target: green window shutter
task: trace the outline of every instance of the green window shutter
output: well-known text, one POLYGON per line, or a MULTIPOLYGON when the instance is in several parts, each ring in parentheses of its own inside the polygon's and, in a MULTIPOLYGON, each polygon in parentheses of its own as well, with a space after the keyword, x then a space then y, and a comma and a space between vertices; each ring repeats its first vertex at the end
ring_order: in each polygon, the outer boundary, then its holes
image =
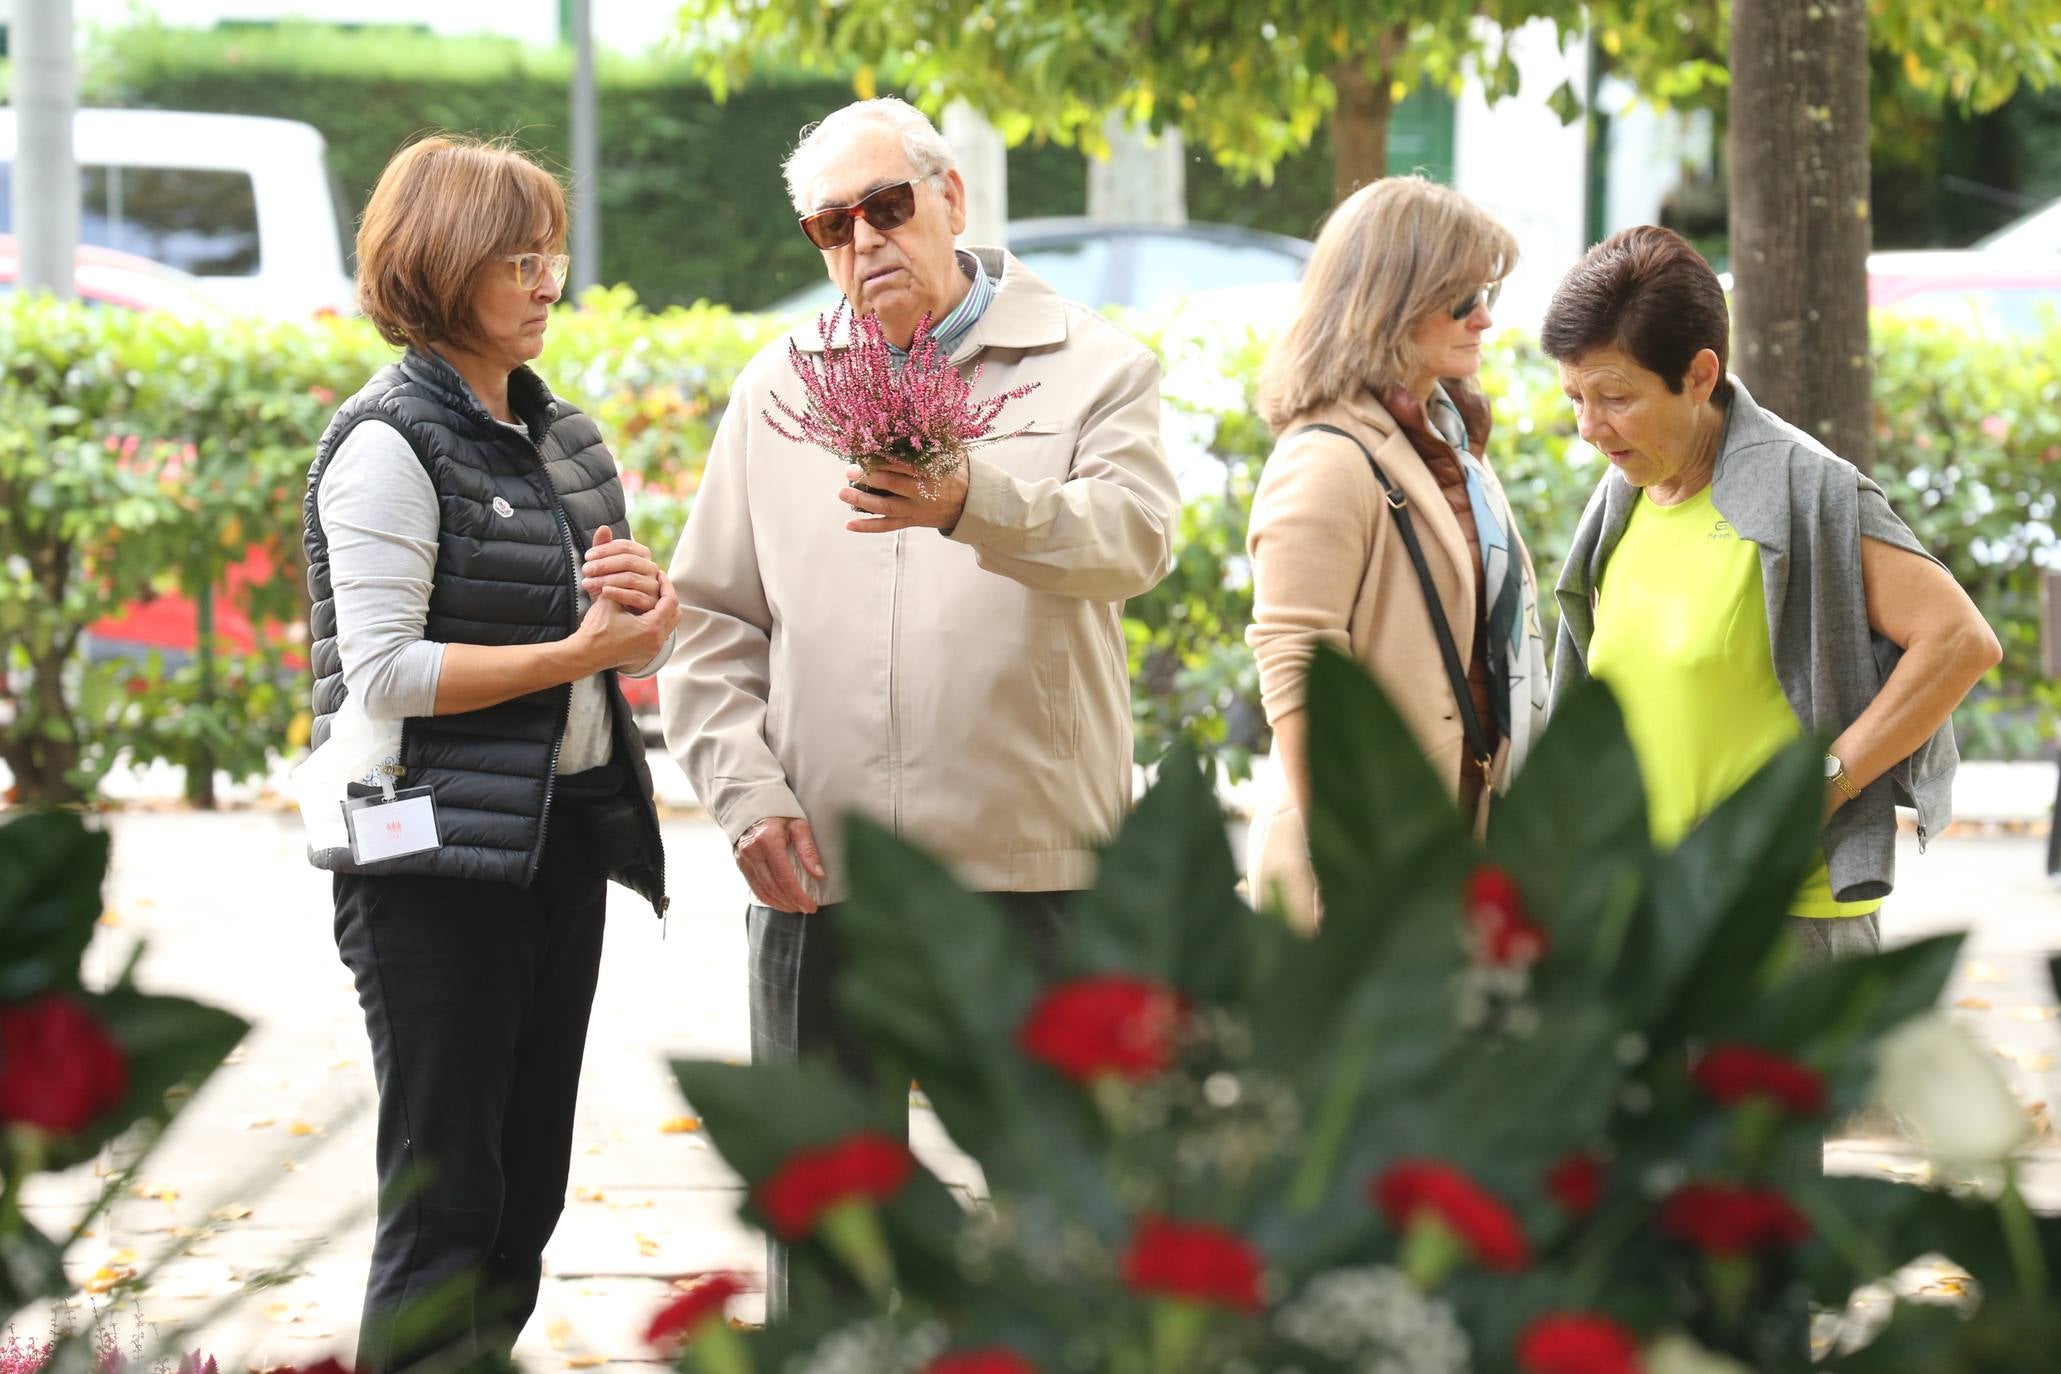
POLYGON ((1393 175, 1420 172, 1428 178, 1450 186, 1454 180, 1456 103, 1444 88, 1426 82, 1394 106, 1388 133, 1388 168, 1393 175))

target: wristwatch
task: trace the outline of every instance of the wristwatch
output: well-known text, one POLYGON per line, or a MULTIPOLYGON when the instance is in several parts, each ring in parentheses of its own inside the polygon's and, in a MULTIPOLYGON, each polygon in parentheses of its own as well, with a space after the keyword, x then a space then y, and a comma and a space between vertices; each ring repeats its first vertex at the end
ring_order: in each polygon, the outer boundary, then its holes
POLYGON ((1837 756, 1828 753, 1824 760, 1824 776, 1828 782, 1838 787, 1849 800, 1857 800, 1861 794, 1853 784, 1842 761, 1837 756))

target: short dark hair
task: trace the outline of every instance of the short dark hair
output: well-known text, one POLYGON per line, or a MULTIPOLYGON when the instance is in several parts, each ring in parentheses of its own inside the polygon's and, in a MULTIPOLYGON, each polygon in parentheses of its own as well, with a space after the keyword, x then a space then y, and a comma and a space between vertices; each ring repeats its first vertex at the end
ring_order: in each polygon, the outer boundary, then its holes
POLYGON ((1721 371, 1714 399, 1728 400, 1729 313, 1719 278, 1701 255, 1679 233, 1649 224, 1622 230, 1596 245, 1565 275, 1550 301, 1541 334, 1541 347, 1557 361, 1568 364, 1599 348, 1618 347, 1645 368, 1661 377, 1675 394, 1682 391, 1690 363, 1701 349, 1714 351, 1721 371))

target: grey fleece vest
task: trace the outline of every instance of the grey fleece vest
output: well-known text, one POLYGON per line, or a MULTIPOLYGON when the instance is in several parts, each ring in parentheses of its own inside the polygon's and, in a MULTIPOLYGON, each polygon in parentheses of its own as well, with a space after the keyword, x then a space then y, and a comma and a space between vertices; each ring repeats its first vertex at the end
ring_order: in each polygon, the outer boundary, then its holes
MULTIPOLYGON (((313 745, 321 746, 346 695, 326 540, 319 519, 320 484, 328 461, 362 420, 383 420, 405 436, 436 490, 439 508, 438 549, 424 638, 445 643, 500 645, 547 643, 567 638, 579 625, 578 568, 600 524, 627 537, 626 501, 616 466, 591 418, 555 398, 528 367, 510 375, 509 404, 530 432, 528 441, 495 421, 447 362, 411 348, 339 408, 318 445, 304 500, 303 535, 312 605, 313 745)), ((432 788, 442 842, 439 849, 359 867, 344 848, 310 853, 316 866, 340 872, 453 877, 529 885, 538 868, 553 811, 557 760, 569 712, 570 685, 559 685, 470 713, 409 718, 402 731, 402 786, 432 788)), ((616 760, 631 781, 620 823, 637 827, 636 856, 610 875, 663 908, 663 863, 650 778, 640 736, 613 672, 606 674, 616 760)))

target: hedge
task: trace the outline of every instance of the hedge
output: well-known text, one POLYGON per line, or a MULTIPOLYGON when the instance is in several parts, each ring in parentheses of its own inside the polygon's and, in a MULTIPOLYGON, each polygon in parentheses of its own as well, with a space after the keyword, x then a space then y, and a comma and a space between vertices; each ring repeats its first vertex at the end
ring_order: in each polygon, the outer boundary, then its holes
MULTIPOLYGON (((322 132, 353 219, 394 150, 424 130, 439 128, 515 137, 554 167, 567 166, 569 56, 561 49, 527 47, 512 40, 436 37, 411 30, 290 24, 209 31, 143 25, 104 33, 88 53, 82 82, 88 104, 261 115, 304 121, 322 132)), ((715 103, 704 84, 659 54, 641 58, 609 57, 600 64, 602 280, 626 283, 657 307, 706 300, 744 308, 760 308, 821 277, 820 258, 795 229, 778 168, 802 126, 855 98, 849 83, 802 75, 769 75, 715 103)), ((1189 204, 1192 217, 1308 236, 1330 204, 1330 147, 1323 141, 1281 167, 1268 194, 1257 196, 1199 155, 1189 162, 1189 204)), ((1009 152, 1011 214, 1016 218, 1082 214, 1087 170, 1076 149, 1026 144, 1009 152)))
MULTIPOLYGON (((186 764, 197 797, 217 768, 248 777, 305 742, 304 610, 297 531, 303 478, 315 439, 337 403, 391 354, 361 320, 197 323, 84 308, 32 296, 0 300, 0 380, 14 401, 0 417, 0 750, 24 799, 81 800, 121 756, 186 764), (88 657, 85 628, 117 607, 175 588, 266 627, 248 658, 220 650, 180 666, 88 657), (273 578, 236 582, 229 570, 255 547, 279 566, 273 578)), ((2040 560, 2055 561, 2056 474, 2061 465, 2061 330, 2039 347, 1998 349, 1937 326, 1877 322, 1877 460, 1891 499, 1975 596, 2003 637, 2007 657, 1957 719, 1968 754, 2028 756, 2052 737, 2061 689, 2038 679, 2037 585, 2040 560)), ((1234 777, 1266 743, 1244 631, 1252 610, 1243 543, 1252 490, 1271 443, 1250 402, 1265 339, 1251 333, 1199 336, 1179 319, 1129 322, 1167 357, 1169 441, 1206 447, 1223 474, 1183 510, 1173 572, 1127 609, 1139 759, 1152 761, 1176 738, 1192 739, 1234 777)), ((541 368, 555 389, 596 416, 625 469, 640 537, 660 551, 676 543, 732 379, 780 324, 713 306, 648 311, 620 287, 593 292, 555 317, 541 368)), ((1490 450, 1545 579, 1552 577, 1603 462, 1577 438, 1552 364, 1528 341, 1505 338, 1483 378, 1498 415, 1490 450)))

